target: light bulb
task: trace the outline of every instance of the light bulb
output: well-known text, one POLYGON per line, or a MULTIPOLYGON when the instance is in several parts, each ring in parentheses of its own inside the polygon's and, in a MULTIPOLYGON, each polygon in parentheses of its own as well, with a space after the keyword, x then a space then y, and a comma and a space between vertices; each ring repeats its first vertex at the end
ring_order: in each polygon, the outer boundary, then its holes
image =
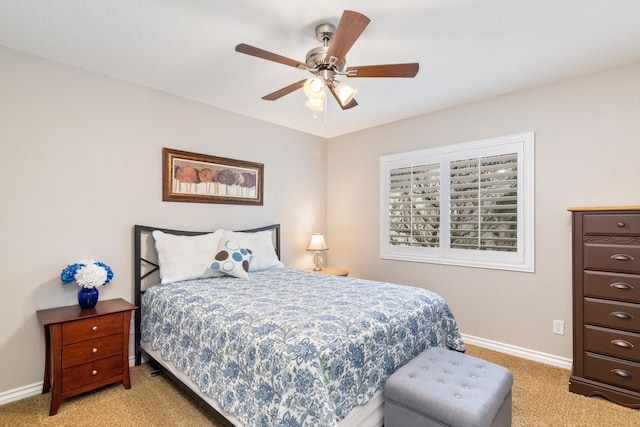
POLYGON ((324 93, 324 82, 320 79, 316 77, 309 79, 305 82, 303 87, 305 95, 310 98, 316 98, 323 97, 324 93))

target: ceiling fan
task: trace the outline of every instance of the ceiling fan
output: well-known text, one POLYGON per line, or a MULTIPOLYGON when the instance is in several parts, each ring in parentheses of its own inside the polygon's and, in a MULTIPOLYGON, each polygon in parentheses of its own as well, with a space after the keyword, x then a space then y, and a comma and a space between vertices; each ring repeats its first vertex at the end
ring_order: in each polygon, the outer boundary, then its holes
POLYGON ((342 75, 348 78, 379 77, 399 77, 412 78, 418 73, 419 63, 384 64, 346 67, 346 55, 355 42, 360 36, 370 21, 369 18, 357 12, 345 10, 337 26, 327 23, 318 25, 315 30, 316 39, 324 45, 312 49, 308 52, 304 63, 255 47, 242 43, 235 46, 235 51, 300 69, 308 71, 315 77, 301 80, 262 97, 265 100, 276 100, 303 87, 308 99, 306 105, 314 111, 322 111, 324 103, 324 87, 328 89, 343 110, 349 109, 358 105, 354 97, 357 91, 335 78, 342 75))

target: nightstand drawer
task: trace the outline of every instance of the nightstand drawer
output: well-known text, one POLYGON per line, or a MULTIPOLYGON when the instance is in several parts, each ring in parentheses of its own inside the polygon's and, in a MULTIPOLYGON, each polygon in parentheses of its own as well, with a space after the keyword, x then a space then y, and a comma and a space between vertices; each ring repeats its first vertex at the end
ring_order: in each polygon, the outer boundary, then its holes
POLYGON ((122 313, 116 313, 114 314, 101 316, 65 323, 62 326, 62 341, 63 345, 114 334, 122 333, 123 329, 123 317, 122 313))
POLYGON ((83 387, 92 383, 105 380, 112 377, 122 376, 123 363, 122 354, 118 354, 107 358, 65 369, 62 372, 62 394, 79 387, 83 387))
POLYGON ((89 362, 122 353, 123 340, 122 333, 105 337, 80 342, 64 346, 62 350, 62 367, 66 368, 80 364, 89 362))

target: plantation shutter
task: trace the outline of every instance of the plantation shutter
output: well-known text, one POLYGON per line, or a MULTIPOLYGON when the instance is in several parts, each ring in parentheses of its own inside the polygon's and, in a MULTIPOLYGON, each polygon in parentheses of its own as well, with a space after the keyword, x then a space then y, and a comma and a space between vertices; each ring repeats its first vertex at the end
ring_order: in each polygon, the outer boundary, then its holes
POLYGON ((518 187, 517 152, 500 155, 452 161, 450 163, 450 247, 457 249, 516 252, 518 241, 517 231, 518 217, 518 187))
POLYGON ((389 173, 389 186, 388 190, 389 200, 388 216, 389 220, 389 245, 424 247, 439 247, 440 233, 440 170, 439 163, 419 165, 391 169, 389 173))

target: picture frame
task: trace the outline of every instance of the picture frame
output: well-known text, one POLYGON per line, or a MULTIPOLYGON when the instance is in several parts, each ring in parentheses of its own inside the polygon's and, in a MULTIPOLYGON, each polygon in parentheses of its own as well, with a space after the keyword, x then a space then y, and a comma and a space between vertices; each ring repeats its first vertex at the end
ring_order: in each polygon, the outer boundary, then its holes
POLYGON ((163 201, 255 205, 263 205, 264 164, 177 150, 164 147, 163 152, 163 201))

